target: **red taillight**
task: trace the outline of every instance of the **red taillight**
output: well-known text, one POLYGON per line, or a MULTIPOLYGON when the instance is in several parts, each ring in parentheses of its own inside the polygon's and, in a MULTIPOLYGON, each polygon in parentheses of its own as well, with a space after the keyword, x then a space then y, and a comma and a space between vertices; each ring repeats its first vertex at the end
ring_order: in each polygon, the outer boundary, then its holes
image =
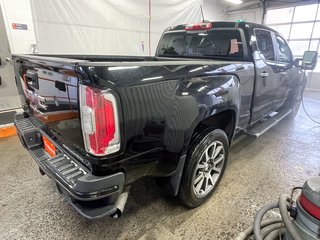
POLYGON ((195 30, 204 30, 211 29, 212 27, 212 23, 199 23, 195 24, 191 24, 187 25, 185 29, 186 31, 195 30))
POLYGON ((317 219, 320 220, 320 207, 317 206, 310 201, 302 194, 301 195, 299 199, 299 202, 303 209, 311 215, 317 219))
POLYGON ((87 151, 95 155, 100 156, 116 152, 120 149, 120 142, 118 120, 117 104, 114 95, 107 90, 103 90, 81 85, 80 87, 81 95, 80 93, 81 105, 81 120, 82 128, 84 139, 85 146, 87 151))

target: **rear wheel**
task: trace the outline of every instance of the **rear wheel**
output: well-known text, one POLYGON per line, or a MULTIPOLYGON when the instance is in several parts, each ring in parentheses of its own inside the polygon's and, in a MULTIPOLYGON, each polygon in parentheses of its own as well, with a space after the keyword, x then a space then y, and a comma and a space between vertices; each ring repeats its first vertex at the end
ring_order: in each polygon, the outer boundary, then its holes
POLYGON ((193 208, 198 206, 205 202, 212 194, 219 183, 226 167, 229 149, 228 139, 224 131, 219 129, 213 130, 212 129, 203 132, 192 144, 189 150, 184 171, 183 174, 179 191, 179 196, 183 204, 193 208))

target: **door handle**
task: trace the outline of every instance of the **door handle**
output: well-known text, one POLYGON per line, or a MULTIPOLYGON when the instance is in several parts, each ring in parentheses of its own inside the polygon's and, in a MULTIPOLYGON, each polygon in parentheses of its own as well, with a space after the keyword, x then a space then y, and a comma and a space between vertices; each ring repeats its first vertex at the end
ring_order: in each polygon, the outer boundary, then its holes
POLYGON ((259 76, 264 78, 269 76, 269 73, 267 72, 261 72, 259 75, 259 76))
POLYGON ((288 74, 288 72, 284 71, 279 73, 283 76, 287 76, 288 74))

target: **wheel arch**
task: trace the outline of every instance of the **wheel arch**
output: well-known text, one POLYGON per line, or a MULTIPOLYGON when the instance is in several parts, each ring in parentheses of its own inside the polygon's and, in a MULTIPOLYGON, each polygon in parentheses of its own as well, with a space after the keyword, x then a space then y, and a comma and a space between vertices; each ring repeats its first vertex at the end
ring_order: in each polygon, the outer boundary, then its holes
POLYGON ((190 140, 189 145, 191 144, 195 137, 208 128, 216 129, 220 129, 224 131, 228 137, 229 143, 230 144, 233 138, 236 125, 236 111, 231 109, 227 110, 225 110, 212 115, 206 118, 205 118, 198 123, 194 129, 190 140))
POLYGON ((193 141, 197 139, 203 131, 205 131, 209 128, 215 129, 219 129, 223 130, 226 134, 228 138, 230 144, 233 138, 237 122, 237 113, 235 109, 227 109, 208 116, 208 117, 204 118, 198 122, 192 130, 191 135, 186 143, 186 145, 180 156, 179 163, 177 169, 176 174, 170 177, 168 182, 169 184, 169 188, 167 185, 167 189, 170 194, 176 196, 179 190, 182 174, 184 170, 187 153, 193 141))

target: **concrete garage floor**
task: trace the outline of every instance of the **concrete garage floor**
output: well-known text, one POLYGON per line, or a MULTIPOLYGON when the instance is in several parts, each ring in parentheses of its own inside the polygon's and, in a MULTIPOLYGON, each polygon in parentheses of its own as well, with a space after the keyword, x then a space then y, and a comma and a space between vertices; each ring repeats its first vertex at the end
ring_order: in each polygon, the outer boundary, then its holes
MULTIPOLYGON (((108 217, 103 219, 92 221, 87 220, 76 213, 57 192, 55 186, 51 180, 45 176, 40 176, 36 165, 28 154, 22 147, 17 137, 12 137, 0 140, 0 187, 1 191, 0 204, 0 239, 134 239, 232 239, 252 222, 253 216, 262 205, 276 200, 281 193, 289 193, 292 187, 301 186, 308 177, 320 174, 320 127, 308 119, 301 108, 298 116, 294 121, 284 120, 257 140, 246 136, 241 136, 235 141, 231 151, 230 158, 226 173, 213 197, 205 204, 197 209, 189 210, 183 207, 173 198, 168 196, 150 179, 146 179, 134 185, 131 190, 123 218, 115 220, 108 217)), ((320 120, 320 93, 308 92, 305 98, 306 107, 312 116, 320 120)))

